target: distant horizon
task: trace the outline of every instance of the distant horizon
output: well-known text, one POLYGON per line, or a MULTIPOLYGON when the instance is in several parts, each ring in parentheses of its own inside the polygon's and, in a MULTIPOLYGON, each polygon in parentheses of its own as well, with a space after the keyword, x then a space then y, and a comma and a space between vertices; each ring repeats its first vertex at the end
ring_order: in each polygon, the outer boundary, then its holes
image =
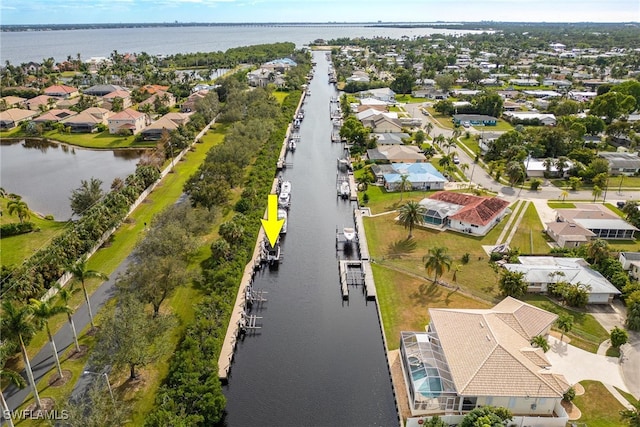
POLYGON ((371 23, 450 22, 472 23, 477 22, 549 23, 637 23, 640 19, 640 3, 636 0, 539 0, 535 2, 527 0, 417 0, 307 0, 303 2, 292 0, 47 0, 2 0, 0 7, 0 25, 18 26, 39 25, 155 24, 166 23, 211 23, 228 24, 251 23, 262 24, 309 23, 371 23))

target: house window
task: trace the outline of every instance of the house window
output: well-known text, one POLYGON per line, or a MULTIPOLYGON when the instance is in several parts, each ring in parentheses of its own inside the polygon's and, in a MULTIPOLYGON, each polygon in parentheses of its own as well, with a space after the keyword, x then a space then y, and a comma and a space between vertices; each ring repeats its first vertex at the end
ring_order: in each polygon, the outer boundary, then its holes
POLYGON ((462 411, 470 411, 477 407, 477 397, 464 397, 463 400, 462 407, 462 411))

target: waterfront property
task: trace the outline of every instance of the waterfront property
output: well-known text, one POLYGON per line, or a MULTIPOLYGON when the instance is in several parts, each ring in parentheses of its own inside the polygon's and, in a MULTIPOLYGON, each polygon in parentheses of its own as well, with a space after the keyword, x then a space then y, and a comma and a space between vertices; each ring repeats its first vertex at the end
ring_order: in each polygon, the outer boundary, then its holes
POLYGON ((525 282, 528 286, 527 291, 533 293, 544 293, 548 291, 549 286, 560 282, 564 282, 574 285, 584 285, 589 293, 588 304, 607 304, 611 302, 615 295, 619 295, 620 291, 599 272, 590 268, 589 264, 583 258, 567 258, 547 256, 518 256, 519 263, 508 263, 503 266, 510 271, 523 273, 525 282))
POLYGON ((389 165, 372 165, 371 169, 376 177, 377 182, 383 185, 387 191, 399 191, 400 184, 402 181, 402 176, 406 176, 408 181, 409 188, 405 188, 404 191, 411 190, 444 190, 444 186, 447 180, 434 166, 429 163, 393 163, 389 165))
POLYGON ((74 116, 68 117, 61 122, 66 126, 64 127, 69 127, 71 132, 76 133, 91 133, 97 131, 99 125, 106 125, 108 119, 112 113, 108 110, 98 107, 91 107, 74 116))
POLYGON ((21 123, 29 120, 40 113, 38 111, 34 111, 26 110, 16 108, 12 108, 7 110, 0 112, 0 129, 11 129, 17 127, 21 123))
POLYGON ((509 211, 509 202, 496 197, 483 197, 460 193, 440 191, 424 199, 419 203, 425 208, 425 214, 422 221, 426 225, 449 229, 465 233, 482 236, 487 234, 509 211))
POLYGON ((508 297, 490 309, 429 309, 430 322, 425 332, 402 332, 400 345, 401 363, 410 409, 412 416, 444 414, 452 417, 451 421, 459 422, 464 414, 480 406, 488 405, 508 408, 515 416, 524 417, 525 425, 564 426, 568 419, 561 405, 562 395, 571 387, 563 375, 554 373, 551 364, 542 350, 529 344, 534 336, 546 336, 558 316, 513 298, 508 297))
POLYGON ((117 113, 108 118, 109 134, 131 134, 135 135, 142 131, 147 123, 147 114, 130 109, 125 110, 117 113))
POLYGON ((426 157, 420 152, 419 148, 415 146, 399 145, 390 145, 367 150, 367 158, 377 163, 419 163, 426 162, 426 157))
POLYGON ((609 209, 602 205, 594 204, 581 204, 578 208, 572 209, 557 209, 556 221, 572 223, 593 233, 593 238, 608 239, 634 239, 634 234, 638 229, 610 211, 609 209))

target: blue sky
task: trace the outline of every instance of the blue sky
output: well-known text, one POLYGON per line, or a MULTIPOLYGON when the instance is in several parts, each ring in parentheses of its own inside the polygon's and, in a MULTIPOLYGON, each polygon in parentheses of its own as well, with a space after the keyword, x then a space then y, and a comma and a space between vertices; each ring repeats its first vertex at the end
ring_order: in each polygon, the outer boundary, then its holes
POLYGON ((482 20, 544 22, 577 22, 582 21, 605 22, 640 21, 640 0, 408 0, 0 0, 0 23, 4 25, 17 24, 169 22, 179 21, 184 22, 335 22, 391 21, 399 22, 414 21, 430 22, 438 20, 449 21, 478 21, 482 20))

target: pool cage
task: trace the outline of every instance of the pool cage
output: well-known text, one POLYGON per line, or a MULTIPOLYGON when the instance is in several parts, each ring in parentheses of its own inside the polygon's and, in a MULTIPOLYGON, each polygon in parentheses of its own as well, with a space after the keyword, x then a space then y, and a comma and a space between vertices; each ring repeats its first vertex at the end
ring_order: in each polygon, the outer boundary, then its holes
POLYGON ((460 398, 456 391, 448 365, 436 334, 432 332, 401 332, 401 340, 400 347, 403 372, 407 386, 408 395, 411 412, 415 415, 430 413, 453 412, 459 410, 460 398))

